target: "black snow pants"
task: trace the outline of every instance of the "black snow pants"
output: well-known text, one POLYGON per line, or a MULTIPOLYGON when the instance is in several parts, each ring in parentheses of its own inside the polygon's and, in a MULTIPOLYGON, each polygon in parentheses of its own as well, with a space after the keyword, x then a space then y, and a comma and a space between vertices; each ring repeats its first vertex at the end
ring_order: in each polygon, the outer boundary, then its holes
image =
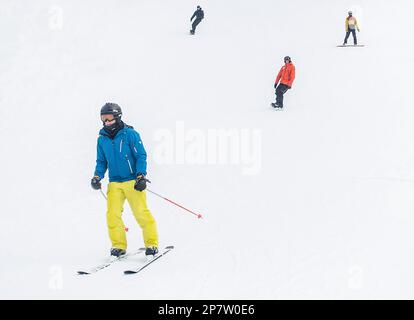
POLYGON ((290 87, 282 83, 278 85, 276 89, 276 103, 279 107, 283 107, 283 100, 284 96, 283 96, 290 88, 290 87))
POLYGON ((192 33, 195 33, 197 25, 201 22, 202 19, 197 18, 193 21, 192 26, 192 33))

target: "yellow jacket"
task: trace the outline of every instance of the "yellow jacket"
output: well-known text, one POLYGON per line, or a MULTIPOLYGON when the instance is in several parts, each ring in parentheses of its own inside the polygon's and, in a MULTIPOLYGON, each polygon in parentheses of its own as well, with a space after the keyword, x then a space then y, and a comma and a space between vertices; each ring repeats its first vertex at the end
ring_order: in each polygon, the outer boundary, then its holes
POLYGON ((348 33, 349 29, 350 24, 355 26, 355 28, 359 31, 360 31, 359 28, 357 21, 357 19, 356 18, 352 16, 353 17, 347 17, 346 20, 345 24, 346 26, 346 30, 348 33))

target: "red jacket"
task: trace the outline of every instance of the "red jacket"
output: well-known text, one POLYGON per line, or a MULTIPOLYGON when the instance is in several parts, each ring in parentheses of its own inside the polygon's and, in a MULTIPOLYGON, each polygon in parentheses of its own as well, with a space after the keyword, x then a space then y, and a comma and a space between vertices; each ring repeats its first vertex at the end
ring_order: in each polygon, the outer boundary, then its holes
POLYGON ((276 85, 279 83, 279 79, 281 84, 284 84, 290 87, 292 87, 293 82, 295 78, 295 67, 292 62, 285 64, 280 70, 275 81, 275 85, 276 85))

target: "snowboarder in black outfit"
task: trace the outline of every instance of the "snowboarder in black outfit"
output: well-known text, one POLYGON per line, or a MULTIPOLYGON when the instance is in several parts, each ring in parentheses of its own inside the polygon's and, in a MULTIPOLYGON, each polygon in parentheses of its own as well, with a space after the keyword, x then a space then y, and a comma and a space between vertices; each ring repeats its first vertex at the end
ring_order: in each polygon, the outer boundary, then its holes
POLYGON ((195 32, 197 25, 201 22, 204 17, 204 12, 200 6, 197 6, 197 9, 192 16, 190 20, 191 22, 195 16, 195 20, 192 23, 192 28, 190 31, 191 34, 195 34, 195 32))

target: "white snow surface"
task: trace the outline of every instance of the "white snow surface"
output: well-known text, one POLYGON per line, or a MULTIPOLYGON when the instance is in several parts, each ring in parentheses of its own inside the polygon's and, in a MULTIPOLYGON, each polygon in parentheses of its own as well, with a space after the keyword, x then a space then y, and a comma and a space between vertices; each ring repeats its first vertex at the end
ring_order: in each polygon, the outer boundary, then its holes
MULTIPOLYGON (((414 52, 411 38, 413 3, 405 0, 314 1, 244 0, 163 1, 159 0, 65 0, 3 0, 0 9, 0 166, 1 170, 0 259, 0 299, 383 299, 414 298, 413 258, 414 240, 414 112, 412 98, 414 52), (106 225, 106 206, 102 195, 89 186, 94 169, 100 107, 108 100, 122 105, 125 121, 140 133, 148 154, 148 175, 153 190, 205 215, 201 220, 148 193, 148 204, 159 225, 160 246, 176 245, 173 251, 137 275, 125 276, 122 271, 141 262, 142 256, 117 264, 91 276, 76 276, 76 270, 104 261, 110 248, 106 225), (212 163, 175 160, 167 164, 156 160, 155 154, 160 145, 156 135, 167 130, 179 140, 178 126, 205 137, 211 129, 260 134, 257 171, 245 175, 242 163, 212 163), (292 88, 285 96, 285 110, 279 113, 268 106, 274 99, 273 82, 286 54, 292 57, 298 76, 292 88), (364 48, 336 48, 344 40, 344 21, 348 10, 353 10, 360 24, 359 41, 364 48), (207 15, 194 36, 189 36, 190 17, 199 3, 207 15)), ((130 250, 143 246, 140 230, 127 205, 124 214, 130 250)))

